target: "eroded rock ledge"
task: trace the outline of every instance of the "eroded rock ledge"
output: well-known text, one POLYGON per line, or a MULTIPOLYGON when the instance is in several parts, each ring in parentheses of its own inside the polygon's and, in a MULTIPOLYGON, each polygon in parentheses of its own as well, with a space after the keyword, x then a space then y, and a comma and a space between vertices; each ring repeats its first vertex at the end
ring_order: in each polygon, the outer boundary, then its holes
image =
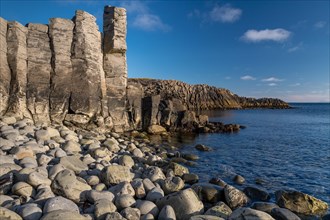
POLYGON ((181 82, 169 80, 151 80, 133 79, 127 80, 126 43, 127 26, 125 9, 105 5, 103 20, 103 35, 99 30, 94 16, 84 11, 77 10, 73 19, 51 18, 48 25, 30 23, 24 26, 15 21, 7 21, 0 17, 0 41, 1 45, 0 56, 0 117, 7 116, 12 116, 18 119, 28 118, 33 120, 36 124, 61 124, 87 129, 122 132, 131 130, 150 129, 160 126, 164 127, 168 130, 198 130, 207 125, 211 125, 202 131, 231 131, 238 127, 234 125, 227 127, 221 124, 209 124, 207 116, 195 114, 200 110, 209 109, 256 108, 264 107, 271 108, 288 108, 287 103, 277 99, 255 99, 239 97, 228 90, 204 85, 196 85, 192 86, 181 82))
POLYGON ((262 108, 290 108, 287 103, 279 99, 267 98, 258 99, 241 97, 226 89, 205 85, 190 85, 186 83, 174 80, 166 80, 132 78, 128 79, 127 96, 128 111, 131 127, 139 129, 140 128, 146 129, 153 125, 161 125, 169 130, 180 131, 213 132, 230 132, 240 130, 240 125, 224 125, 220 123, 208 123, 208 116, 197 114, 202 110, 227 109, 262 108))

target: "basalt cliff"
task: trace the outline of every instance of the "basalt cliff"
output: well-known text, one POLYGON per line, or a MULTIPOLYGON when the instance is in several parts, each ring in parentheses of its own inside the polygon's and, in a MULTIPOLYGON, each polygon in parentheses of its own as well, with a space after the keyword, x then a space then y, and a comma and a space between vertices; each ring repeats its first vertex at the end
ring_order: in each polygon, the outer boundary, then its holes
POLYGON ((70 125, 87 129, 102 129, 120 132, 136 129, 146 129, 153 125, 161 125, 169 130, 190 125, 198 126, 207 123, 207 117, 196 115, 196 111, 203 109, 256 108, 262 107, 273 108, 288 108, 287 103, 277 99, 256 99, 239 97, 228 90, 202 85, 196 85, 192 86, 181 82, 169 80, 155 80, 127 79, 126 44, 127 24, 125 8, 106 6, 104 10, 103 21, 103 33, 99 31, 95 17, 85 11, 77 10, 73 19, 51 18, 48 25, 30 23, 25 26, 15 21, 10 21, 0 18, 0 41, 1 45, 0 56, 0 116, 12 116, 18 118, 30 118, 37 124, 61 124, 70 125))

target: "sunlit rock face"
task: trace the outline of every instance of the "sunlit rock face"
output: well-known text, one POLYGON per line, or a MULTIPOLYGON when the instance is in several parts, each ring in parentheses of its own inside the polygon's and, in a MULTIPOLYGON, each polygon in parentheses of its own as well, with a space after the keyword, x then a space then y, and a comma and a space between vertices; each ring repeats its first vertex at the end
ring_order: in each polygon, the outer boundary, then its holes
POLYGON ((109 116, 112 118, 113 127, 115 131, 124 131, 128 126, 126 110, 126 98, 127 76, 126 51, 127 48, 126 43, 127 26, 126 17, 126 10, 122 8, 107 6, 104 8, 103 25, 103 31, 104 37, 103 46, 104 60, 103 64, 107 89, 107 99, 109 116))

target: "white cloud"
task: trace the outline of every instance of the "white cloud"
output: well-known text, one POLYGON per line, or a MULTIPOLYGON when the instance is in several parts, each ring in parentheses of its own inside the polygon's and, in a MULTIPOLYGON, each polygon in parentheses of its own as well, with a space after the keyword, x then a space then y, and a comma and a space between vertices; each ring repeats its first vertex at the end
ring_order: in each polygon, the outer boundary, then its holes
POLYGON ((291 32, 281 28, 276 28, 278 29, 274 29, 256 30, 252 29, 245 32, 243 36, 240 38, 242 39, 249 42, 254 42, 269 41, 282 42, 286 40, 291 36, 291 32))
POLYGON ((122 2, 121 5, 122 7, 126 8, 127 12, 130 13, 134 14, 134 18, 132 24, 132 26, 140 29, 146 31, 155 31, 159 30, 162 31, 167 32, 171 30, 171 26, 163 22, 159 16, 155 14, 151 13, 149 8, 144 2, 140 1, 129 1, 125 2, 122 2))
POLYGON ((283 79, 279 79, 275 77, 272 77, 268 78, 262 79, 263 82, 278 82, 283 81, 283 79))
POLYGON ((296 47, 289 48, 287 51, 290 53, 294 52, 300 49, 300 47, 298 46, 294 46, 296 47))
POLYGON ((242 10, 238 8, 234 8, 232 7, 228 4, 221 6, 215 5, 211 11, 210 10, 209 16, 212 21, 226 23, 232 23, 238 20, 239 20, 240 17, 242 13, 242 10))
POLYGON ((133 26, 141 29, 146 31, 150 31, 161 30, 165 32, 172 30, 170 29, 172 28, 168 25, 163 23, 159 16, 152 14, 138 14, 133 22, 133 26))
POLYGON ((149 9, 148 8, 145 4, 140 1, 126 1, 128 2, 123 2, 121 3, 121 7, 124 7, 126 9, 128 13, 148 13, 149 9))
POLYGON ((320 29, 325 27, 327 23, 326 21, 319 21, 315 23, 314 26, 315 28, 320 29))
POLYGON ((256 80, 256 78, 252 76, 248 75, 244 75, 246 76, 242 76, 241 79, 242 80, 256 80))
POLYGON ((194 17, 202 19, 202 23, 207 22, 231 23, 232 23, 238 20, 239 20, 242 14, 242 10, 241 9, 232 7, 230 4, 227 4, 222 6, 216 5, 214 5, 210 10, 204 11, 204 12, 197 9, 195 9, 189 13, 187 15, 188 18, 194 18, 194 17))
POLYGON ((227 80, 230 80, 232 78, 228 76, 224 78, 227 80))
POLYGON ((275 83, 269 83, 268 86, 277 86, 277 84, 275 83))
POLYGON ((289 86, 296 87, 301 85, 301 83, 293 83, 295 84, 292 84, 289 86))

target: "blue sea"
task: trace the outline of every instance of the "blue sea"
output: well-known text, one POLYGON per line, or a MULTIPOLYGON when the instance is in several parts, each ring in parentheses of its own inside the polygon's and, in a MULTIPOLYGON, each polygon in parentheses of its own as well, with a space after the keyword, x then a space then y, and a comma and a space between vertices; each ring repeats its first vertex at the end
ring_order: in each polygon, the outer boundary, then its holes
MULTIPOLYGON (((265 188, 272 194, 278 189, 294 189, 314 196, 330 204, 330 104, 303 104, 291 103, 292 109, 279 110, 268 109, 212 111, 206 112, 209 116, 211 121, 215 121, 245 125, 247 128, 233 134, 202 134, 193 139, 181 143, 182 151, 197 154, 200 158, 195 167, 191 167, 190 171, 199 175, 201 181, 206 182, 213 177, 219 177, 229 183, 234 184, 232 179, 237 173, 246 179, 246 185, 253 185, 265 188), (213 152, 200 152, 194 149, 195 144, 203 144, 213 148, 213 152), (261 185, 256 184, 257 179, 263 181, 261 185)), ((245 187, 236 185, 239 188, 245 187)))

